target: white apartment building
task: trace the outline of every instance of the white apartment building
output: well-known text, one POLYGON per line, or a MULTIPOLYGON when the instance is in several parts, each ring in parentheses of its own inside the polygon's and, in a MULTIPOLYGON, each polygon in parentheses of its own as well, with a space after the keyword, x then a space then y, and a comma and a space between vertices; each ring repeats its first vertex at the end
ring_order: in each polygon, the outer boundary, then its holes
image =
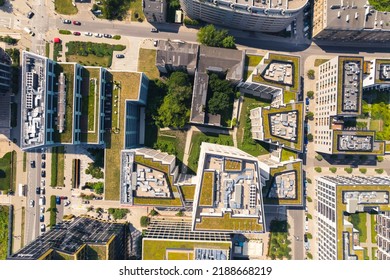
POLYGON ((348 220, 348 215, 360 212, 369 212, 373 210, 379 213, 383 211, 389 211, 389 201, 390 177, 366 177, 356 176, 352 177, 340 176, 325 176, 316 178, 317 201, 318 251, 319 260, 360 259, 357 255, 363 250, 358 241, 358 232, 348 220))
POLYGON ((365 67, 364 71, 363 88, 366 89, 387 90, 390 86, 390 59, 373 59, 373 60, 365 62, 367 66, 365 67))
POLYGON ((378 260, 390 260, 390 212, 382 212, 384 213, 380 213, 377 217, 377 224, 376 228, 377 234, 377 242, 378 246, 377 257, 378 260))

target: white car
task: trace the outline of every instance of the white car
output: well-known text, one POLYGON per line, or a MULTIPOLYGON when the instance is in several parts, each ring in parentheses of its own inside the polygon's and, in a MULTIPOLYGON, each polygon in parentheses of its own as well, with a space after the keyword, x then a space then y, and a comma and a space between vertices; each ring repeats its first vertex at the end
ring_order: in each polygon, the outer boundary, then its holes
POLYGON ((98 33, 97 34, 96 32, 95 37, 102 38, 104 36, 102 34, 98 33))
POLYGON ((87 36, 92 36, 93 34, 89 32, 85 32, 84 35, 87 36))
POLYGON ((305 225, 305 232, 308 232, 308 225, 305 225))
POLYGON ((41 232, 45 232, 46 231, 46 227, 45 224, 41 224, 41 227, 40 225, 41 232))
POLYGON ((41 207, 40 208, 40 212, 42 215, 45 211, 45 207, 43 206, 41 207))
POLYGON ((30 207, 34 207, 34 200, 30 200, 30 207))

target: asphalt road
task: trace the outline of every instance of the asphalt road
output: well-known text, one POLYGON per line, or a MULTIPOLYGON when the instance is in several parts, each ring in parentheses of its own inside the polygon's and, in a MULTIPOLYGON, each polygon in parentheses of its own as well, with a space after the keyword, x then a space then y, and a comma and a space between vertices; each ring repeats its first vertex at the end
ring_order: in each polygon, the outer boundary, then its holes
POLYGON ((289 211, 289 215, 290 215, 294 223, 293 228, 293 240, 292 244, 294 247, 294 251, 293 249, 294 254, 293 259, 296 260, 303 260, 304 258, 305 252, 303 238, 304 240, 304 211, 300 209, 290 209, 289 211))

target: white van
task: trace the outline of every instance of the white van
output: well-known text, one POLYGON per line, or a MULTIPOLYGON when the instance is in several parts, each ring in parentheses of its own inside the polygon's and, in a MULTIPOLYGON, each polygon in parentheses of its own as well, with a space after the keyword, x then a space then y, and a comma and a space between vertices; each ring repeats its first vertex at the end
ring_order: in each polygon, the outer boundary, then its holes
POLYGON ((30 28, 26 27, 25 26, 23 30, 27 33, 32 36, 35 36, 35 34, 30 28))

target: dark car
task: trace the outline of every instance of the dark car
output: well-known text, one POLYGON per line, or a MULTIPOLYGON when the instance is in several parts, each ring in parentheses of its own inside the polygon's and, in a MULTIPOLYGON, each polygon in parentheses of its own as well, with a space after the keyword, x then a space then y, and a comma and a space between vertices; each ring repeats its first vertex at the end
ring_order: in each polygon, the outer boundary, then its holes
POLYGON ((66 196, 63 196, 59 197, 63 200, 65 200, 69 198, 66 196))
POLYGON ((41 173, 41 177, 46 177, 46 172, 43 170, 41 173))
POLYGON ((39 196, 40 192, 40 187, 36 187, 36 194, 38 194, 39 196))
POLYGON ((308 242, 307 234, 304 234, 304 242, 308 242))
POLYGON ((42 162, 41 164, 41 168, 43 168, 44 169, 46 165, 45 162, 42 162))
POLYGON ((40 222, 44 222, 44 215, 42 213, 40 216, 40 222))
POLYGON ((71 24, 72 23, 71 20, 65 19, 63 21, 64 24, 71 24))
POLYGON ((30 161, 30 164, 31 168, 35 168, 35 161, 30 161))
POLYGON ((27 18, 30 19, 35 15, 34 12, 30 11, 29 13, 28 11, 27 18))
POLYGON ((58 196, 56 196, 56 203, 57 205, 61 204, 61 198, 58 196))
POLYGON ((310 101, 308 97, 306 97, 305 102, 306 100, 306 105, 309 105, 310 103, 310 101))
POLYGON ((123 58, 126 57, 122 54, 118 54, 117 53, 116 58, 123 58))
POLYGON ((152 27, 151 32, 157 33, 158 31, 158 29, 157 28, 153 28, 152 27))
POLYGON ((112 38, 112 35, 108 34, 107 34, 102 35, 106 38, 112 38))
POLYGON ((81 22, 77 21, 73 21, 73 24, 76 25, 81 25, 81 22))
POLYGON ((44 161, 46 159, 46 155, 47 154, 43 153, 42 152, 41 157, 44 161))
POLYGON ((74 34, 72 35, 79 36, 81 35, 81 33, 76 31, 72 33, 74 34))

